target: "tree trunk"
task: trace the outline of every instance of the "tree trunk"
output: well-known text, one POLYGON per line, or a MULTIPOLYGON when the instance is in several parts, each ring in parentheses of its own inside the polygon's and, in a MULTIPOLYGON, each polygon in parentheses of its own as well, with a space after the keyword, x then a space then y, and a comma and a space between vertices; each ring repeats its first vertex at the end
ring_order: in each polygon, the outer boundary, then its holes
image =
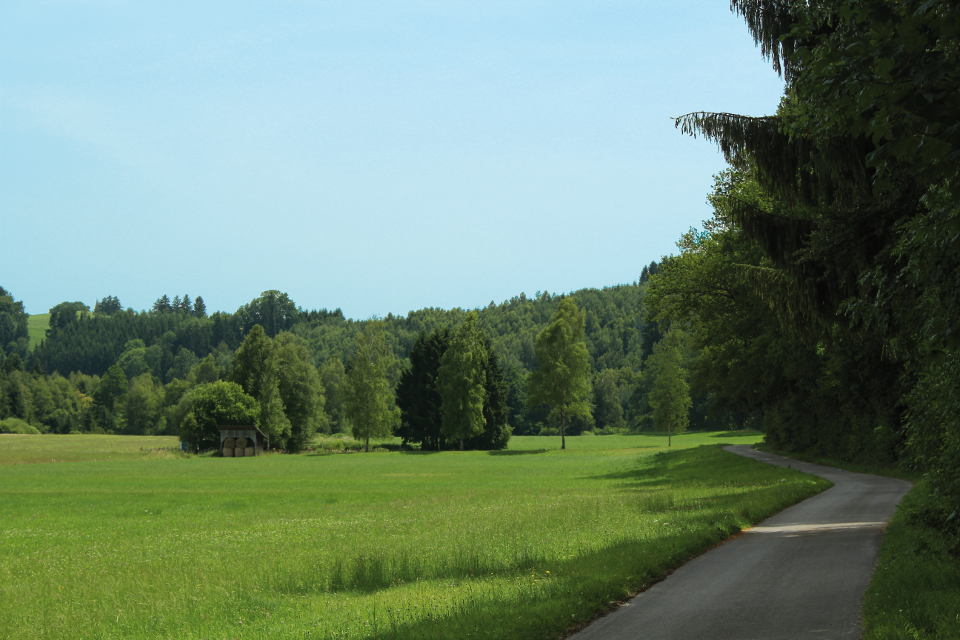
POLYGON ((365 439, 365 452, 369 452, 369 436, 366 436, 365 439))
POLYGON ((464 449, 464 439, 462 438, 460 438, 459 443, 459 447, 460 451, 463 451, 464 449))
POLYGON ((560 428, 561 434, 561 450, 565 450, 565 439, 566 417, 565 412, 561 412, 561 424, 560 428))

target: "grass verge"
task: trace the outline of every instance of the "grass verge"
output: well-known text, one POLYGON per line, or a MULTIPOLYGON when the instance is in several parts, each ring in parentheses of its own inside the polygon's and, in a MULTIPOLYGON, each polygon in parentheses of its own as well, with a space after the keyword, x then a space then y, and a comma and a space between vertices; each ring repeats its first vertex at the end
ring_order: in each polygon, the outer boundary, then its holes
POLYGON ((919 481, 903 499, 886 533, 875 573, 864 600, 864 640, 954 640, 960 637, 960 560, 949 553, 946 539, 939 530, 927 524, 924 514, 935 497, 926 481, 919 481))

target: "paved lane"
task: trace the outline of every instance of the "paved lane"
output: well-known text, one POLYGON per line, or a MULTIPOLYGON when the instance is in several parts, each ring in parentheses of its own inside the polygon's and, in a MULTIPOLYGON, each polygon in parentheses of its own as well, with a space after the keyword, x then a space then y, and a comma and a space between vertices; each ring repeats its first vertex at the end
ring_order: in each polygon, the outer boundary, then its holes
POLYGON ((755 451, 746 446, 727 446, 726 450, 769 463, 825 477, 835 486, 784 511, 688 563, 662 581, 570 638, 576 640, 745 640, 856 639, 860 637, 860 610, 863 594, 870 581, 885 526, 910 484, 901 480, 849 472, 755 451))

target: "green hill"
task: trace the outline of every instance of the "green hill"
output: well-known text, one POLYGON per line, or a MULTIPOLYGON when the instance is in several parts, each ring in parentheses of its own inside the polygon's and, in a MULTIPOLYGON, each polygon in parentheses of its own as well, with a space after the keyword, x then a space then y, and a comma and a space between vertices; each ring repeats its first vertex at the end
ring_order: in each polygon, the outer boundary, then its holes
POLYGON ((29 348, 32 349, 45 337, 45 333, 49 326, 50 315, 48 314, 38 314, 30 315, 28 319, 29 348))

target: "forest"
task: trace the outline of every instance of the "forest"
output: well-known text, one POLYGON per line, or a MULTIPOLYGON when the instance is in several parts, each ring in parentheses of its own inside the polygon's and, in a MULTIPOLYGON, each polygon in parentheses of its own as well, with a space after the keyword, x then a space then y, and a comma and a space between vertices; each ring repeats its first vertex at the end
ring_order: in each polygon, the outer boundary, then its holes
POLYGON ((675 119, 680 132, 715 142, 730 166, 717 177, 710 199, 715 213, 702 230, 691 230, 682 236, 679 255, 665 259, 647 291, 646 305, 661 327, 683 326, 699 356, 691 368, 691 385, 712 398, 711 408, 741 415, 748 423, 763 425, 767 445, 783 450, 898 467, 925 476, 930 495, 920 517, 952 536, 954 553, 960 553, 960 361, 960 250, 960 5, 954 2, 768 2, 761 0, 734 0, 731 7, 744 18, 760 50, 785 81, 786 89, 776 114, 764 117, 696 111, 675 119))
MULTIPOLYGON (((51 309, 44 338, 30 347, 23 304, 5 290, 0 291, 0 323, 5 354, 0 370, 0 428, 5 431, 194 435, 190 441, 200 448, 214 446, 202 437, 203 402, 217 404, 211 393, 219 393, 237 408, 233 421, 254 422, 269 430, 277 447, 293 451, 303 449, 315 432, 351 432, 369 437, 362 423, 383 424, 409 444, 426 448, 502 448, 512 434, 628 433, 655 428, 651 394, 656 386, 658 360, 676 362, 669 372, 674 383, 685 384, 686 362, 695 358, 678 332, 667 341, 643 312, 645 291, 660 264, 643 265, 637 283, 601 289, 585 289, 564 297, 541 292, 531 298, 523 295, 473 311, 430 308, 362 321, 346 319, 340 310, 303 310, 282 291, 268 290, 232 313, 208 313, 202 297, 161 295, 148 311, 125 310, 115 296, 106 296, 91 307, 80 302, 62 302, 51 309), (552 420, 550 398, 531 397, 530 379, 538 367, 537 340, 568 297, 573 304, 571 323, 581 325, 585 372, 576 404, 560 419, 552 420), (463 438, 441 434, 443 393, 441 369, 468 371, 470 354, 482 354, 480 426, 463 438), (356 418, 364 408, 350 398, 361 377, 367 381, 381 379, 383 389, 366 388, 365 397, 382 396, 380 414, 356 418), (442 361, 452 346, 467 350, 459 364, 442 361), (258 401, 242 408, 244 395, 258 401)), ((705 427, 707 399, 693 392, 693 428, 705 427)))

